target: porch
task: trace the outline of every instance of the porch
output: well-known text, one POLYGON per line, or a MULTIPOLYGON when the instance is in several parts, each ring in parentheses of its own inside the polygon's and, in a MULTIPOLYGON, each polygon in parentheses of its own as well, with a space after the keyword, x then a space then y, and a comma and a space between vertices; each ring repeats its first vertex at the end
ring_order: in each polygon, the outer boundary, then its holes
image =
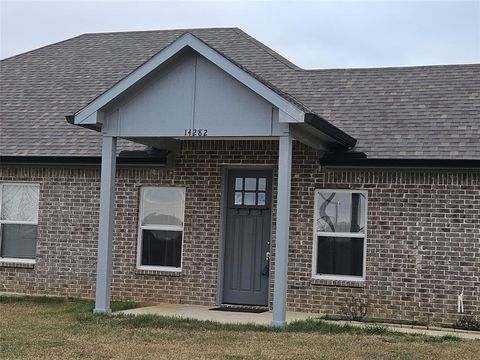
MULTIPOLYGON (((282 94, 238 67, 190 34, 185 34, 110 89, 67 120, 76 125, 100 131, 103 136, 95 313, 110 313, 112 274, 112 260, 115 206, 117 138, 122 138, 167 152, 172 158, 172 168, 185 140, 201 141, 270 140, 278 141, 275 161, 263 169, 255 168, 252 174, 251 163, 235 169, 242 157, 218 165, 229 171, 224 177, 222 211, 215 215, 219 253, 217 304, 272 305, 274 311, 261 317, 270 318, 273 325, 286 326, 286 309, 292 158, 292 144, 294 139, 320 152, 349 149, 355 145, 355 139, 314 114, 290 97, 284 98, 282 94), (270 255, 272 258, 273 291, 269 296, 270 255), (275 169, 278 180, 274 189, 272 173, 275 169), (244 253, 254 253, 250 258, 237 257, 244 253), (224 268, 224 264, 238 264, 231 268, 224 268), (276 220, 273 230, 272 215, 276 220)), ((175 272, 181 277, 183 268, 182 255, 183 239, 184 224, 191 220, 185 217, 185 198, 192 195, 193 183, 187 183, 176 191, 171 189, 143 189, 140 202, 142 208, 139 223, 139 241, 141 245, 137 251, 137 270, 149 270, 175 272), (175 243, 176 249, 168 259, 160 260, 142 252, 143 241, 175 243), (150 209, 147 202, 155 203, 155 209, 150 209)), ((200 195, 198 206, 205 206, 200 195)), ((218 171, 214 174, 217 178, 222 175, 218 171)))

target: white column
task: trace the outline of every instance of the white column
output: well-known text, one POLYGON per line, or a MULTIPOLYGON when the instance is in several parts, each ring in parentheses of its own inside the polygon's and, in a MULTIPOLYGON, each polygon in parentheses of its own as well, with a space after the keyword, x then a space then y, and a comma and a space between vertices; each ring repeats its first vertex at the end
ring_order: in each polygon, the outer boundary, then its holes
POLYGON ((98 242, 96 292, 95 313, 111 313, 110 303, 111 293, 112 269, 112 243, 115 195, 116 159, 116 146, 117 138, 103 135, 102 141, 101 180, 100 197, 100 206, 99 219, 98 242))
POLYGON ((275 257, 273 312, 272 325, 282 327, 286 325, 286 309, 287 291, 288 269, 288 253, 289 231, 290 207, 291 177, 292 153, 292 137, 289 135, 285 137, 280 137, 279 146, 278 173, 277 207, 276 224, 276 234, 275 257))

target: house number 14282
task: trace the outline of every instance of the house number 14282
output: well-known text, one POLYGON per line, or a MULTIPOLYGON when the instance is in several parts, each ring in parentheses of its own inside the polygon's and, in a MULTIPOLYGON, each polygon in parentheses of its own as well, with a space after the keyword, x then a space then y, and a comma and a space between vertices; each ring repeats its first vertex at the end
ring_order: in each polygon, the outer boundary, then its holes
POLYGON ((185 131, 184 135, 187 136, 207 136, 208 129, 197 129, 193 128, 195 129, 185 129, 185 131))

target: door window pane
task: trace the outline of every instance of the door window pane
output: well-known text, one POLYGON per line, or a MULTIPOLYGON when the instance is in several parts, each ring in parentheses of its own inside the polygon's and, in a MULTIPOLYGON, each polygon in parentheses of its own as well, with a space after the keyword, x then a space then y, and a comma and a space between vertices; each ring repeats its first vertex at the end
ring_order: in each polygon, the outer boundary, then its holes
POLYGON ((362 276, 363 272, 363 260, 364 238, 330 237, 318 236, 317 257, 317 274, 358 276, 362 276))
POLYGON ((244 193, 240 192, 235 192, 235 197, 234 204, 237 205, 242 205, 242 194, 244 193))
POLYGON ((265 206, 266 202, 265 197, 265 193, 263 192, 259 192, 257 195, 257 205, 261 206, 265 206))
POLYGON ((25 184, 5 184, 2 186, 1 207, 2 211, 1 216, 1 220, 16 221, 25 221, 38 222, 39 187, 25 184))
POLYGON ((366 202, 365 195, 361 193, 327 192, 321 192, 318 194, 317 225, 317 232, 337 232, 360 233, 364 233, 366 221, 366 202))
POLYGON ((251 206, 255 205, 256 203, 256 193, 254 192, 245 192, 244 195, 244 205, 251 206))
POLYGON ((177 267, 177 268, 181 267, 182 235, 182 231, 150 230, 143 230, 142 237, 142 265, 154 266, 177 267))
POLYGON ((255 191, 256 189, 256 178, 245 178, 245 190, 250 191, 255 191))
POLYGON ((266 178, 258 178, 258 190, 263 191, 267 190, 266 189, 266 178))
POLYGON ((1 237, 2 240, 1 245, 1 256, 5 258, 35 259, 36 252, 37 225, 16 224, 2 224, 1 227, 2 232, 1 237))
POLYGON ((238 178, 238 176, 235 180, 235 190, 237 190, 241 191, 243 188, 243 178, 238 178))
POLYGON ((184 188, 164 187, 148 187, 143 188, 142 195, 143 216, 141 222, 142 225, 160 225, 183 226, 184 216, 184 188))

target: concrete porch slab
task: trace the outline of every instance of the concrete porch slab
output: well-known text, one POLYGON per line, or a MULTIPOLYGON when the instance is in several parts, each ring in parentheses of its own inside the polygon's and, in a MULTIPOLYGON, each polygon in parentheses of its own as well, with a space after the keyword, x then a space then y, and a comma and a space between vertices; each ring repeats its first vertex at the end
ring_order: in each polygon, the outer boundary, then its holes
MULTIPOLYGON (((187 318, 206 321, 213 321, 228 324, 246 324, 269 325, 272 320, 272 311, 261 313, 249 313, 233 312, 217 311, 209 310, 217 306, 186 305, 182 304, 157 304, 157 305, 133 309, 116 312, 114 314, 146 315, 146 314, 175 317, 187 318)), ((287 311, 286 317, 288 323, 299 320, 305 320, 309 318, 319 317, 320 314, 293 312, 287 311)))

